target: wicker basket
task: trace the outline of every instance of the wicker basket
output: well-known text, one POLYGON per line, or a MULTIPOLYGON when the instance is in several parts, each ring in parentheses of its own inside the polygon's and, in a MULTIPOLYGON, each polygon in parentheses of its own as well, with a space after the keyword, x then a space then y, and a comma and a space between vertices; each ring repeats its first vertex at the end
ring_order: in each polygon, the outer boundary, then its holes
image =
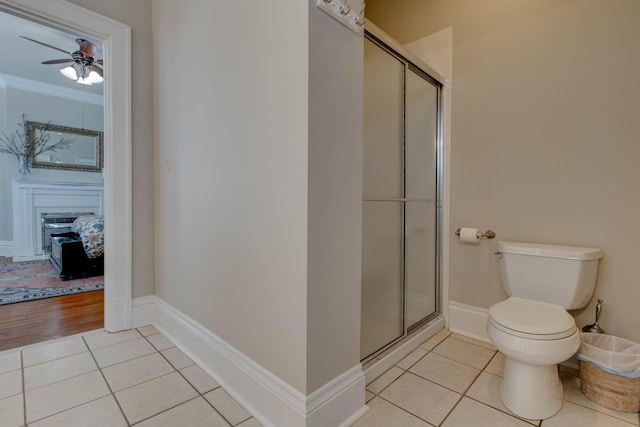
POLYGON ((629 413, 636 413, 640 412, 640 378, 627 378, 607 372, 588 362, 579 361, 581 388, 582 392, 591 400, 600 406, 620 412, 629 413))

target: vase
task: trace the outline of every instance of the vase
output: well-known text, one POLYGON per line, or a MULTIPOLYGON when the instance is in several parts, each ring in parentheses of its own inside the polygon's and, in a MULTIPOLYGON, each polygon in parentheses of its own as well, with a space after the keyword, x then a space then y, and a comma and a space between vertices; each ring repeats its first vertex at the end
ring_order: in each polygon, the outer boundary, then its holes
POLYGON ((18 156, 19 164, 19 173, 25 177, 29 174, 32 166, 32 160, 30 156, 24 155, 20 155, 18 156))

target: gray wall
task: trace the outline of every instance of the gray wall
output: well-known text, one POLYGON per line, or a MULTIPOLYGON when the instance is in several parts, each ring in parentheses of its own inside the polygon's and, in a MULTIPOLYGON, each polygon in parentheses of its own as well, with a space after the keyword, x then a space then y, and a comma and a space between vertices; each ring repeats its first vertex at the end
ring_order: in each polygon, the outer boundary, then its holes
POLYGON ((315 7, 315 0, 309 0, 309 163, 308 311, 308 345, 307 391, 312 391, 359 363, 360 349, 361 249, 362 163, 363 42, 361 37, 340 24, 315 7))
POLYGON ((154 170, 153 135, 153 86, 151 18, 151 0, 69 0, 71 2, 128 25, 132 28, 132 150, 132 182, 133 204, 132 220, 133 286, 133 298, 154 294, 154 212, 153 174, 154 170))
MULTIPOLYGON (((640 325, 637 243, 640 239, 640 199, 638 195, 640 146, 637 141, 640 133, 640 84, 639 27, 640 2, 633 0, 523 0, 518 2, 458 0, 367 1, 367 17, 403 44, 452 26, 453 32, 453 78, 451 160, 451 234, 459 226, 491 227, 500 239, 600 247, 603 251, 595 296, 605 300, 601 325, 610 333, 640 342, 640 325)), ((494 254, 497 242, 484 242, 478 246, 467 246, 453 239, 450 252, 450 300, 485 308, 506 297, 500 283, 494 254)), ((595 297, 587 308, 576 312, 578 326, 593 322, 595 297)))
POLYGON ((362 46, 360 37, 341 26, 310 4, 280 2, 243 4, 239 2, 212 3, 204 0, 190 0, 179 4, 169 0, 153 0, 154 31, 157 156, 156 191, 157 295, 201 324, 284 381, 306 395, 359 364, 361 190, 362 46), (199 56, 198 75, 188 79, 185 64, 199 56))
POLYGON ((153 0, 156 150, 156 292, 159 297, 197 321, 240 351, 301 392, 306 393, 307 292, 308 11, 306 2, 213 2, 206 0, 153 0))

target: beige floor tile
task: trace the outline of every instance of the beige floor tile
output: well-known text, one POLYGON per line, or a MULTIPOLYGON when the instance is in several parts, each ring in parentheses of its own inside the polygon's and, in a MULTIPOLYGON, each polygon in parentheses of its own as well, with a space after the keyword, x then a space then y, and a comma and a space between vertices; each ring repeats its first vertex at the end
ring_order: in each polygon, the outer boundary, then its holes
POLYGON ((504 354, 498 351, 491 360, 485 369, 485 371, 489 372, 502 377, 503 376, 505 360, 506 358, 504 354))
POLYGON ((117 404, 113 396, 109 395, 101 398, 29 424, 29 427, 85 427, 89 426, 102 427, 125 427, 128 425, 117 404))
POLYGON ((110 333, 105 331, 100 331, 84 335, 84 337, 90 349, 93 350, 136 339, 141 338, 141 334, 137 330, 133 329, 114 333, 110 333))
POLYGON ((134 359, 104 368, 103 373, 113 392, 119 391, 124 389, 141 383, 167 374, 175 370, 159 353, 152 353, 152 354, 134 359))
POLYGON ((25 390, 30 390, 83 374, 97 370, 97 366, 89 352, 84 352, 25 368, 24 372, 25 390))
POLYGON ((369 401, 375 397, 375 394, 369 391, 370 390, 365 390, 365 403, 369 402, 369 401))
POLYGON ((21 356, 20 351, 11 351, 13 352, 0 353, 0 374, 19 369, 21 368, 21 356))
POLYGON ((394 426, 411 427, 430 427, 430 424, 393 405, 376 396, 368 405, 370 410, 352 426, 355 427, 390 427, 394 426))
POLYGON ((434 348, 451 334, 450 330, 444 329, 437 333, 432 337, 420 345, 420 347, 428 351, 432 350, 434 348))
POLYGON ((557 414, 550 418, 543 420, 542 427, 565 427, 569 426, 592 427, 628 427, 631 425, 624 421, 582 406, 564 400, 561 410, 557 414))
POLYGON ((560 377, 563 383, 564 395, 564 399, 574 403, 614 417, 625 421, 636 426, 640 425, 639 414, 622 413, 605 408, 592 401, 582 393, 580 386, 580 379, 573 375, 568 374, 565 372, 560 372, 560 377))
POLYGON ((186 367, 194 364, 194 361, 187 356, 186 354, 176 347, 173 347, 168 349, 161 352, 168 361, 173 365, 175 369, 179 370, 186 367))
POLYGON ((138 332, 144 336, 153 335, 153 334, 157 334, 160 332, 152 325, 148 325, 140 327, 137 328, 138 332))
POLYGON ((394 366, 386 372, 366 386, 366 389, 376 394, 380 393, 381 391, 403 374, 404 370, 394 366))
POLYGON ((199 427, 227 427, 230 425, 201 397, 191 400, 137 424, 136 427, 174 427, 178 426, 199 427))
POLYGON ((436 383, 459 393, 463 394, 480 373, 480 370, 434 353, 429 353, 409 370, 411 372, 436 383))
POLYGON ((23 350, 23 361, 24 367, 32 366, 37 364, 46 362, 75 354, 88 351, 86 344, 80 336, 76 336, 59 340, 46 344, 40 345, 23 350))
POLYGON ((102 376, 98 371, 95 371, 58 382, 26 392, 26 406, 27 422, 29 423, 66 410, 76 406, 81 405, 109 394, 109 390, 102 376))
POLYGON ((22 370, 15 370, 0 375, 0 399, 2 399, 22 393, 22 370))
POLYGON ((403 409, 428 422, 438 426, 456 404, 462 396, 448 389, 410 373, 405 373, 381 393, 380 396, 403 409))
POLYGON ((0 399, 0 419, 3 427, 19 427, 24 425, 24 416, 23 395, 19 394, 4 399, 0 399))
POLYGON ((140 337, 140 338, 120 343, 105 347, 102 347, 92 351, 95 358, 98 364, 102 368, 129 360, 156 352, 152 345, 147 342, 145 338, 140 337))
POLYGON ((222 388, 218 388, 204 395, 204 396, 222 416, 234 426, 252 417, 251 415, 227 393, 222 388))
POLYGON ((212 390, 219 387, 219 384, 200 367, 194 364, 194 365, 184 368, 180 371, 182 374, 201 395, 212 390))
POLYGON ((251 418, 247 420, 238 425, 237 427, 263 427, 263 425, 258 422, 255 418, 251 418))
POLYGON ((417 362, 429 352, 419 347, 412 352, 395 365, 402 369, 407 370, 417 362))
POLYGON ((433 352, 468 365, 478 369, 483 369, 491 359, 495 352, 491 350, 463 341, 450 337, 446 339, 433 349, 433 352))
MULTIPOLYGON (((531 427, 531 425, 519 419, 490 407, 474 400, 464 397, 442 424, 442 427, 494 427, 498 426, 503 427, 531 427)), ((573 427, 573 425, 567 425, 563 427, 573 427)))
POLYGON ((453 338, 486 348, 493 351, 497 351, 497 348, 491 343, 465 336, 457 333, 454 333, 450 336, 453 338))
MULTIPOLYGON (((502 380, 502 377, 486 372, 482 372, 467 392, 466 395, 494 408, 517 417, 518 416, 510 412, 503 403, 500 396, 500 388, 502 380)), ((539 424, 541 420, 532 420, 522 419, 535 426, 539 424)))
POLYGON ((163 376, 114 393, 128 421, 132 424, 136 423, 192 399, 198 395, 194 388, 176 372, 163 376))
POLYGON ((165 350, 175 346, 168 338, 161 334, 155 334, 146 337, 149 342, 159 351, 165 350))

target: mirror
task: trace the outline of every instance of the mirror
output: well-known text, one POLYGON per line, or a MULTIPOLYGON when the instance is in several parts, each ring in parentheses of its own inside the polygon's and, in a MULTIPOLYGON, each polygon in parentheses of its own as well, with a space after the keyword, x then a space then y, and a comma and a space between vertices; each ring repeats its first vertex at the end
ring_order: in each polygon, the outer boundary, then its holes
POLYGON ((26 121, 28 139, 31 144, 46 131, 50 134, 50 140, 53 144, 63 138, 71 141, 68 147, 57 151, 49 151, 35 156, 32 160, 32 167, 37 168, 42 168, 97 172, 101 172, 103 167, 103 132, 35 122, 26 121))

